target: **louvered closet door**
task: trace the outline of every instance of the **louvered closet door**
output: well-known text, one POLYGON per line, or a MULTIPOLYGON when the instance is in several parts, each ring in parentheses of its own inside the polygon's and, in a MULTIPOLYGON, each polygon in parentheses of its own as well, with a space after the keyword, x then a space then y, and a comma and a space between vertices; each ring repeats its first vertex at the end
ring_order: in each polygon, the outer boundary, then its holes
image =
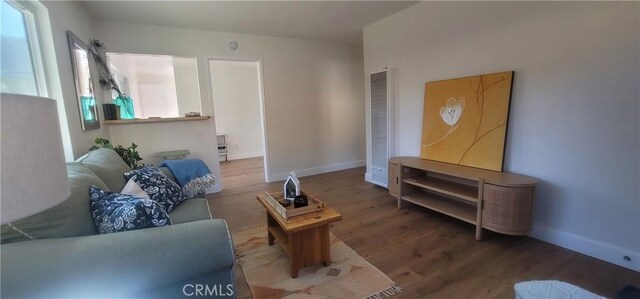
POLYGON ((387 71, 371 74, 371 132, 372 154, 372 171, 371 175, 373 183, 387 187, 387 165, 389 157, 388 122, 388 92, 387 71))

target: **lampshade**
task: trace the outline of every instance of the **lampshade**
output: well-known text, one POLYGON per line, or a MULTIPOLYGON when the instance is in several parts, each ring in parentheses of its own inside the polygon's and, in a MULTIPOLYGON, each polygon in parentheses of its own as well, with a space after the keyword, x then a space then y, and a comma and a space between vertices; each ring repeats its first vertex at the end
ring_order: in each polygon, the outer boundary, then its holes
POLYGON ((1 114, 0 127, 1 145, 0 176, 1 216, 0 223, 5 224, 37 213, 59 204, 70 196, 70 189, 68 181, 57 110, 56 101, 51 99, 24 95, 1 93, 0 98, 0 106, 1 114))

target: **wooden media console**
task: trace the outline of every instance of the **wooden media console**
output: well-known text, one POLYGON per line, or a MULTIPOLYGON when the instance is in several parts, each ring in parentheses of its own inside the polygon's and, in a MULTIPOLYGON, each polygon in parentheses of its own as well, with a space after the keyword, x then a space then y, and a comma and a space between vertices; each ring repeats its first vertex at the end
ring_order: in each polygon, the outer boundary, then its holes
POLYGON ((422 159, 418 157, 394 157, 389 160, 388 171, 388 183, 389 193, 397 198, 399 209, 407 202, 409 202, 439 212, 472 224, 476 226, 476 239, 481 241, 483 228, 500 233, 512 235, 525 235, 530 231, 533 218, 534 192, 536 179, 515 173, 498 172, 422 159))

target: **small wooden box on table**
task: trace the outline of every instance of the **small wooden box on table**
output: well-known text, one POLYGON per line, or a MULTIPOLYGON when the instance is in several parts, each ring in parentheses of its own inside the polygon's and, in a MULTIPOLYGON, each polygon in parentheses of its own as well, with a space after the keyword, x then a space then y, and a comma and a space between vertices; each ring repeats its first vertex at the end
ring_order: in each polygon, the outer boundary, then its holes
MULTIPOLYGON (((290 256, 291 264, 291 277, 296 278, 299 270, 306 266, 322 263, 327 267, 330 263, 330 249, 329 224, 333 222, 341 220, 342 216, 335 210, 323 204, 323 208, 320 213, 318 210, 309 213, 288 217, 286 220, 279 211, 268 202, 268 195, 264 194, 259 194, 256 199, 265 207, 267 214, 267 229, 269 246, 273 245, 276 240, 281 244, 286 253, 290 256)), ((277 192, 268 194, 278 201, 283 201, 283 192, 277 192)), ((303 194, 307 196, 310 202, 321 202, 316 198, 302 191, 303 194)), ((285 209, 292 211, 294 207, 290 206, 285 209)))

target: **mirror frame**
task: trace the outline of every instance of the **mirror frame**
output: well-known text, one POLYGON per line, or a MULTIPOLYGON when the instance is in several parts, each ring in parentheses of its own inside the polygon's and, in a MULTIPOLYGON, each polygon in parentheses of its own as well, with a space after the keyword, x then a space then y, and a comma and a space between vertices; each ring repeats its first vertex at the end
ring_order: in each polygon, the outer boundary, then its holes
POLYGON ((81 122, 82 131, 98 129, 100 128, 100 120, 97 107, 98 105, 97 99, 95 96, 95 90, 91 74, 89 74, 89 86, 96 103, 92 108, 92 112, 95 116, 95 120, 90 120, 84 115, 84 111, 82 103, 82 95, 79 74, 76 55, 74 49, 78 47, 87 52, 87 61, 89 65, 89 73, 91 73, 91 65, 89 62, 91 54, 90 53, 87 45, 71 31, 67 31, 68 40, 71 57, 71 63, 75 85, 76 95, 78 103, 79 114, 81 122))

